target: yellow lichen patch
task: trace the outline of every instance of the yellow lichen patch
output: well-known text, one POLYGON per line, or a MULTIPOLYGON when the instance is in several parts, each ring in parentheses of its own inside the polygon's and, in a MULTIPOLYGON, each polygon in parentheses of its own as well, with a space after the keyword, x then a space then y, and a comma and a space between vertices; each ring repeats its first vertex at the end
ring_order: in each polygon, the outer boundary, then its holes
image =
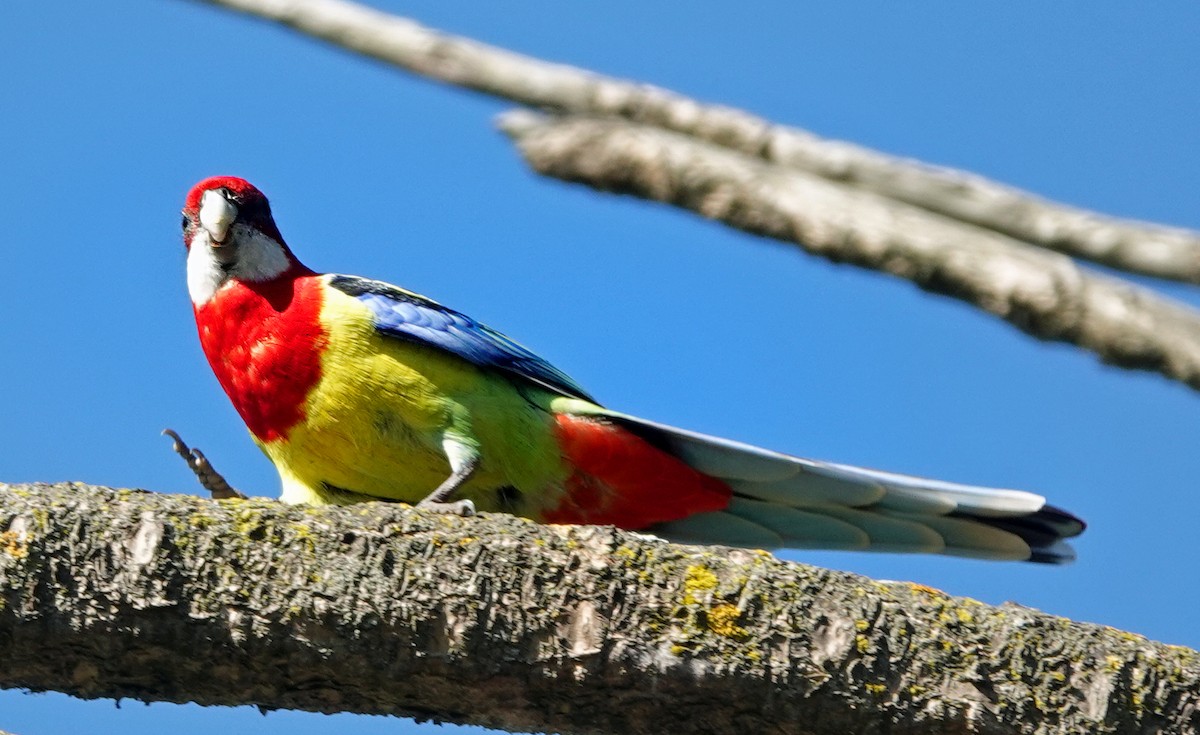
POLYGON ((714 633, 721 636, 740 639, 748 636, 748 631, 737 624, 737 620, 741 617, 741 613, 736 606, 728 603, 722 603, 710 609, 707 613, 707 627, 714 633))
POLYGON ((713 572, 703 565, 692 565, 687 568, 684 584, 685 593, 684 604, 692 604, 699 601, 700 596, 696 594, 715 589, 718 583, 718 578, 713 572))
POLYGON ((910 583, 910 588, 913 592, 920 593, 933 597, 947 597, 948 595, 940 590, 923 584, 915 583, 910 583))
POLYGON ((870 627, 869 621, 863 619, 859 619, 855 621, 855 629, 861 632, 868 630, 870 627))
POLYGON ((878 683, 868 683, 863 686, 867 692, 877 697, 882 696, 886 693, 887 689, 886 685, 878 683))
POLYGON ((1139 644, 1147 642, 1145 637, 1132 633, 1126 631, 1122 631, 1110 628, 1110 630, 1113 630, 1117 632, 1119 638, 1125 642, 1139 644))
POLYGON ((631 560, 637 556, 638 553, 628 547, 622 546, 614 550, 614 556, 627 560, 631 560))
POLYGON ((857 651, 861 654, 867 653, 870 649, 870 641, 866 636, 860 635, 856 635, 856 639, 855 639, 857 651))
POLYGON ((7 555, 16 559, 25 559, 28 555, 28 544, 25 537, 25 534, 10 530, 0 533, 0 546, 7 555))
POLYGON ((297 522, 290 524, 290 529, 296 541, 300 543, 305 551, 310 554, 315 553, 317 546, 312 527, 306 524, 297 522))
POLYGON ((943 606, 938 614, 938 620, 941 625, 949 626, 961 624, 969 624, 975 621, 974 615, 967 609, 960 607, 955 607, 943 606))
POLYGON ((246 536, 252 536, 259 535, 259 539, 265 536, 265 523, 261 509, 247 508, 238 511, 235 516, 234 529, 238 534, 246 536))
POLYGON ((210 527, 215 524, 215 520, 210 516, 206 515, 201 512, 191 514, 188 518, 188 525, 202 529, 210 527))

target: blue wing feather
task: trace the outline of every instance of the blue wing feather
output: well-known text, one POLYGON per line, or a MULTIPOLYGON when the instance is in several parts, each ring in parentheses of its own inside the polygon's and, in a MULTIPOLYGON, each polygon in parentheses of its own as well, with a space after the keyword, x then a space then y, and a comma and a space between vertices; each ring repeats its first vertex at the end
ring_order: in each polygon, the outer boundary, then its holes
POLYGON ((467 316, 419 295, 382 282, 350 276, 337 275, 330 278, 329 285, 357 299, 371 310, 375 317, 375 328, 382 334, 439 348, 481 367, 495 369, 510 376, 532 382, 567 396, 593 401, 587 393, 567 375, 517 342, 467 316))

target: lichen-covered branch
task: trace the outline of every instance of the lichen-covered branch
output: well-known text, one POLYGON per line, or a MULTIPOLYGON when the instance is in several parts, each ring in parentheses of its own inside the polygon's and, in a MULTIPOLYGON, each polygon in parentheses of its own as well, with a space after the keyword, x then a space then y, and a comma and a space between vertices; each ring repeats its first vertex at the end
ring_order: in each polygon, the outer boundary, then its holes
POLYGON ((796 170, 781 169, 752 158, 661 129, 611 118, 547 117, 523 110, 504 115, 500 125, 513 137, 530 167, 545 175, 678 206, 746 231, 797 244, 809 252, 909 279, 925 290, 956 297, 1002 318, 1040 339, 1068 342, 1090 350, 1106 362, 1128 368, 1153 370, 1200 390, 1200 313, 1133 284, 1085 271, 1071 259, 889 199, 796 170))
POLYGON ((781 561, 761 552, 672 545, 601 527, 544 526, 502 514, 473 518, 424 513, 384 503, 312 509, 259 500, 221 501, 67 484, 0 486, 0 685, 102 697, 402 715, 512 729, 580 733, 990 733, 1197 732, 1200 728, 1200 656, 1105 627, 1078 623, 1015 605, 992 607, 913 584, 888 583, 781 561))
POLYGON ((425 76, 532 106, 567 113, 621 116, 742 152, 761 159, 835 180, 1033 244, 1131 272, 1200 283, 1200 232, 1111 217, 1052 202, 969 173, 895 157, 846 142, 823 139, 801 129, 775 124, 737 109, 704 103, 649 85, 601 76, 572 66, 551 63, 427 28, 413 21, 343 0, 204 0, 210 3, 272 20, 311 36, 425 76))

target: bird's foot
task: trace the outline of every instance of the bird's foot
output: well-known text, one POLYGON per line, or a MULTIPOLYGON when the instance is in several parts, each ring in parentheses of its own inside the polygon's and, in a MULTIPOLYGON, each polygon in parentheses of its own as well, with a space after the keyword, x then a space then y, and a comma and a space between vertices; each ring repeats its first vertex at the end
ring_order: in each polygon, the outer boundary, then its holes
POLYGON ((414 506, 420 509, 434 512, 467 517, 474 516, 476 512, 474 504, 471 500, 466 499, 450 502, 439 502, 426 499, 414 506))
POLYGON ((173 449, 184 460, 195 475, 202 486, 209 492, 214 499, 243 499, 247 497, 229 484, 221 474, 214 469, 209 461, 199 449, 189 448, 175 431, 168 429, 163 429, 162 434, 170 437, 173 441, 173 449))
POLYGON ((434 512, 468 517, 476 514, 474 503, 468 499, 463 499, 455 501, 449 501, 463 485, 475 472, 479 465, 478 456, 473 454, 457 465, 452 461, 454 468, 451 475, 436 489, 419 502, 416 507, 434 512))

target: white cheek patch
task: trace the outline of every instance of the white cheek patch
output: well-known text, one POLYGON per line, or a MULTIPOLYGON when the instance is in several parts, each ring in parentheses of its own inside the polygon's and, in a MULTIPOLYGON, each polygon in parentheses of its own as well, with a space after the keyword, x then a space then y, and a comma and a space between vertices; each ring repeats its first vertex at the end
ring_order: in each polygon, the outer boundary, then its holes
POLYGON ((291 262, 283 246, 255 229, 241 224, 235 224, 232 229, 231 241, 236 245, 237 258, 234 267, 230 270, 229 275, 243 281, 254 281, 258 282, 272 280, 289 269, 291 262))
POLYGON ((207 232, 201 229, 194 234, 187 258, 187 284, 191 301, 198 306, 209 301, 228 277, 214 256, 212 250, 207 232))
POLYGON ((236 261, 227 271, 214 255, 209 235, 202 227, 194 233, 187 260, 187 281, 190 298, 197 307, 209 301, 228 280, 237 279, 242 281, 259 282, 272 280, 288 270, 292 264, 283 246, 254 229, 237 223, 232 229, 225 248, 236 248, 236 261))

